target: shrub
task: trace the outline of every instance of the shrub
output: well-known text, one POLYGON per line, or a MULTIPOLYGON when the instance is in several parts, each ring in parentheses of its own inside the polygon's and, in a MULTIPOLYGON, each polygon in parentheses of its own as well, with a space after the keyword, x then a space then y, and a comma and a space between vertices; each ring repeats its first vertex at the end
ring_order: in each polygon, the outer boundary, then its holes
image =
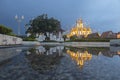
POLYGON ((22 41, 36 41, 36 39, 35 38, 27 37, 22 39, 24 40, 22 41))
POLYGON ((83 38, 85 39, 77 39, 66 41, 69 42, 109 42, 111 40, 109 39, 100 39, 102 38, 94 39, 87 39, 83 38))
POLYGON ((7 34, 7 35, 12 33, 12 29, 9 28, 3 25, 0 25, 0 33, 3 34, 7 34))

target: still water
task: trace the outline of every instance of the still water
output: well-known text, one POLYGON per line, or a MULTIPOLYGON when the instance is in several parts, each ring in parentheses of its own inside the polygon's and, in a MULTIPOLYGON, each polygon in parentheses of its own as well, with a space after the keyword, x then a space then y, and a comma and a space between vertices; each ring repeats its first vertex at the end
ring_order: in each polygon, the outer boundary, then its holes
MULTIPOLYGON (((73 47, 55 46, 38 46, 40 47, 21 48, 12 49, 13 53, 19 52, 19 54, 15 55, 16 56, 10 58, 7 60, 0 62, 0 80, 120 80, 120 48, 116 47, 117 48, 112 47, 108 48, 77 48, 73 47)), ((5 49, 8 50, 6 53, 10 53, 10 49, 5 49)), ((2 54, 4 54, 4 51, 0 49, 0 52, 3 51, 2 54)))

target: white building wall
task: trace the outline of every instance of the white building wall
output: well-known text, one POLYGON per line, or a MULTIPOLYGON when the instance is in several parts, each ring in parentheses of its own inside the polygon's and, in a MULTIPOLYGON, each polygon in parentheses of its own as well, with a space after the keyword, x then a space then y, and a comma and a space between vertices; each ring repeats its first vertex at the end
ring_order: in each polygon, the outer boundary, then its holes
MULTIPOLYGON (((51 37, 50 38, 50 40, 60 41, 64 41, 63 36, 62 38, 63 35, 60 31, 58 35, 54 35, 53 33, 47 33, 47 36, 51 37)), ((36 38, 36 40, 40 41, 44 41, 46 37, 45 35, 41 34, 41 36, 40 34, 38 38, 36 38)))
POLYGON ((0 45, 7 45, 18 44, 22 44, 22 39, 17 37, 5 35, 4 34, 0 34, 0 45))
POLYGON ((27 37, 28 37, 32 34, 29 33, 27 33, 27 37))
POLYGON ((40 41, 44 41, 46 37, 45 35, 41 34, 41 36, 40 34, 38 38, 36 38, 36 40, 40 41))

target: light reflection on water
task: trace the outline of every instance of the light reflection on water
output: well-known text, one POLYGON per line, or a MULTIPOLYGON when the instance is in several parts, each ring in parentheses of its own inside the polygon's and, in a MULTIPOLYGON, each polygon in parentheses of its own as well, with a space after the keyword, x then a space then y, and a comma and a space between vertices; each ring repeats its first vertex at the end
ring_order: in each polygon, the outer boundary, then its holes
POLYGON ((120 60, 119 53, 119 49, 109 48, 77 48, 73 47, 55 46, 51 46, 53 47, 47 46, 39 46, 41 47, 34 48, 34 51, 33 48, 29 50, 29 54, 27 55, 28 61, 29 59, 31 66, 32 64, 32 68, 38 72, 40 73, 38 74, 44 74, 44 76, 48 76, 49 74, 49 78, 53 80, 58 79, 63 80, 61 79, 69 80, 73 79, 74 80, 94 80, 92 79, 99 80, 104 80, 108 79, 109 80, 113 80, 120 79, 119 74, 120 60), (112 73, 115 72, 117 73, 112 73), (54 79, 53 77, 54 74, 54 79))
POLYGON ((89 53, 86 51, 82 52, 76 51, 78 52, 72 52, 74 51, 67 50, 68 55, 69 54, 73 61, 74 60, 77 64, 78 66, 79 64, 80 68, 82 68, 85 62, 91 60, 92 56, 93 55, 89 53))
POLYGON ((27 53, 26 56, 30 63, 33 69, 34 69, 40 73, 45 74, 43 73, 48 73, 52 70, 54 70, 57 66, 57 64, 59 64, 61 59, 63 56, 63 52, 64 46, 60 46, 56 47, 52 46, 54 47, 44 46, 40 46, 36 48, 31 48, 25 53, 27 53))
POLYGON ((0 80, 10 80, 8 79, 15 80, 57 80, 120 80, 120 68, 120 49, 119 47, 97 48, 96 47, 92 48, 77 48, 73 47, 55 46, 40 46, 38 47, 34 47, 19 49, 10 49, 10 51, 8 51, 8 53, 15 50, 15 52, 19 52, 21 53, 17 55, 10 59, 9 62, 5 63, 0 65, 0 80), (22 49, 22 53, 21 51, 22 49))
POLYGON ((54 47, 50 46, 52 47, 48 46, 40 46, 36 48, 31 48, 27 51, 27 55, 28 54, 34 53, 39 55, 42 54, 51 55, 55 53, 59 54, 60 56, 62 53, 63 48, 64 50, 64 46, 56 46, 58 47, 52 46, 54 47))
MULTIPOLYGON (((31 59, 29 59, 30 61, 35 63, 39 61, 40 60, 36 61, 35 62, 33 58, 33 55, 35 58, 35 59, 38 58, 39 58, 39 59, 43 57, 44 54, 44 59, 48 60, 49 62, 48 56, 50 59, 50 56, 52 60, 54 55, 54 57, 59 57, 63 56, 62 57, 66 55, 70 56, 71 60, 75 62, 77 66, 78 65, 80 68, 81 70, 87 61, 88 63, 92 58, 92 57, 103 55, 101 56, 111 57, 111 58, 116 55, 120 56, 118 55, 120 55, 120 51, 119 49, 115 50, 114 47, 110 48, 78 48, 72 47, 56 46, 40 46, 36 48, 32 48, 28 49, 28 51, 26 52, 28 59, 29 57, 30 55, 31 57, 31 59), (37 55, 37 57, 34 56, 35 55, 37 55)), ((38 65, 37 63, 36 65, 38 65)), ((47 65, 47 62, 46 63, 47 65)))

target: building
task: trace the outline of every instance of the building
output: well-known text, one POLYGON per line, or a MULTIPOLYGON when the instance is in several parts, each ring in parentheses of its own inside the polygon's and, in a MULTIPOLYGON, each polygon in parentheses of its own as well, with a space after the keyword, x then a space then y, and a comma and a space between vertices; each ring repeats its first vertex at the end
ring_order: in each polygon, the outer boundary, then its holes
POLYGON ((120 32, 118 32, 117 35, 117 39, 120 39, 120 32))
POLYGON ((96 33, 88 34, 87 38, 100 38, 100 35, 97 31, 96 33))
POLYGON ((101 35, 101 38, 111 38, 113 33, 112 31, 105 31, 107 32, 103 32, 101 35))
POLYGON ((67 37, 70 38, 70 37, 76 35, 74 36, 81 37, 87 37, 89 33, 90 35, 92 32, 90 27, 86 27, 83 23, 82 19, 78 19, 76 22, 76 25, 71 29, 69 34, 67 34, 67 37))
MULTIPOLYGON (((52 33, 46 32, 46 34, 49 38, 50 40, 55 41, 64 41, 63 36, 63 32, 65 31, 62 30, 60 30, 56 33, 52 33)), ((36 38, 37 41, 43 41, 47 38, 46 37, 43 33, 39 34, 36 34, 37 37, 36 38)), ((27 33, 27 37, 28 37, 32 34, 29 33, 27 33)))
POLYGON ((103 32, 101 36, 101 38, 117 38, 117 33, 113 33, 112 31, 105 31, 107 32, 103 32))

